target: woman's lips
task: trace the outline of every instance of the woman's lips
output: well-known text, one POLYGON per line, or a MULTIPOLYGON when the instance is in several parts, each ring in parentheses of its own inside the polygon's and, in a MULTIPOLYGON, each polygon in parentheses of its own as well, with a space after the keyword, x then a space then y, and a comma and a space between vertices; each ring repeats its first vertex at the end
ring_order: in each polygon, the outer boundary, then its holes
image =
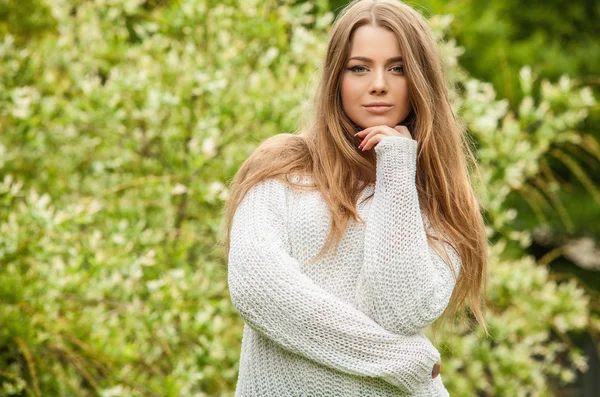
POLYGON ((365 110, 368 112, 376 114, 382 114, 390 110, 393 106, 364 106, 365 110))

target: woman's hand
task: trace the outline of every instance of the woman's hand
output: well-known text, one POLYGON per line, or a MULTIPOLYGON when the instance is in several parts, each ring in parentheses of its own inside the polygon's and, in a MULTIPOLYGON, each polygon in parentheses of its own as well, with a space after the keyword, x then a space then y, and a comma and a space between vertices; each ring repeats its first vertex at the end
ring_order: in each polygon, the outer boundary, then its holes
POLYGON ((440 373, 441 369, 441 359, 439 359, 434 366, 432 372, 432 378, 433 378, 437 377, 440 373))
POLYGON ((386 125, 380 125, 367 128, 355 134, 355 136, 363 139, 359 147, 362 151, 369 150, 382 140, 386 136, 399 136, 412 139, 412 135, 406 126, 402 125, 398 125, 393 128, 386 125))

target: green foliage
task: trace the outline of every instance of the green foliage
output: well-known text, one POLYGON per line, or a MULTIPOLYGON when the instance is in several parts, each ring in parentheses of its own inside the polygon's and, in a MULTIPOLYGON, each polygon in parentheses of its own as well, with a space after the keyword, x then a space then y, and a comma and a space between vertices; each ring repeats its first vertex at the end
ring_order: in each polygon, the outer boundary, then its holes
POLYGON ((420 0, 417 6, 425 15, 443 13, 454 15, 452 34, 465 49, 461 62, 466 68, 481 79, 491 82, 501 95, 515 105, 523 95, 519 88, 519 71, 523 65, 532 65, 533 72, 548 78, 557 79, 565 72, 577 77, 592 78, 597 75, 600 62, 600 47, 597 37, 597 21, 600 10, 595 2, 587 0, 570 1, 567 7, 563 1, 557 0, 541 2, 534 1, 496 0, 485 2, 471 2, 428 0, 420 0))
MULTIPOLYGON (((538 2, 534 1, 492 0, 485 2, 422 0, 417 3, 408 2, 426 15, 437 14, 450 14, 454 16, 451 26, 451 35, 464 49, 460 63, 472 76, 491 83, 500 96, 507 99, 511 109, 516 112, 525 95, 537 100, 541 98, 542 80, 558 81, 564 73, 570 75, 569 84, 579 88, 587 86, 593 89, 596 97, 600 94, 598 79, 600 60, 600 50, 596 26, 600 9, 596 1, 574 0, 566 4, 561 1, 538 2), (540 77, 526 94, 521 87, 521 70, 525 65, 533 74, 540 77)), ((600 183, 598 158, 600 154, 597 142, 600 138, 600 106, 591 106, 589 117, 578 127, 593 138, 583 136, 587 151, 581 151, 579 145, 567 144, 553 150, 539 161, 540 173, 532 183, 545 194, 511 194, 511 205, 522 213, 514 224, 517 229, 534 229, 541 220, 549 226, 549 232, 556 243, 584 236, 597 240, 600 235, 600 227, 589 222, 590 217, 598 216, 600 198, 592 187, 600 183), (530 214, 528 210, 534 203, 537 208, 530 214), (560 183, 561 190, 554 188, 560 183), (594 152, 592 157, 588 151, 594 152)), ((587 278, 595 278, 595 284, 600 286, 600 275, 588 274, 587 278)), ((573 264, 572 270, 579 271, 573 264)))
MULTIPOLYGON (((299 116, 304 87, 317 64, 323 46, 309 30, 323 36, 331 21, 320 2, 317 7, 264 4, 259 9, 248 3, 194 1, 151 6, 141 1, 81 2, 52 1, 37 4, 48 10, 47 31, 23 41, 21 29, 4 36, 0 50, 0 137, 2 194, 0 253, 0 395, 85 395, 216 395, 231 391, 235 382, 242 324, 228 300, 225 265, 215 246, 221 206, 228 193, 224 185, 259 140, 294 126, 299 116)), ((27 4, 10 6, 25 14, 27 4)))
MULTIPOLYGON (((225 263, 215 243, 228 181, 259 141, 276 133, 296 130, 315 82, 314 75, 322 60, 332 17, 325 2, 225 1, 145 2, 140 0, 42 1, 9 4, 14 14, 0 14, 0 131, 0 396, 46 396, 71 395, 128 396, 231 395, 235 385, 243 323, 229 302, 225 263), (29 31, 6 15, 24 15, 29 31)), ((520 78, 525 97, 515 115, 487 84, 471 78, 456 65, 462 51, 447 34, 450 17, 437 17, 430 20, 440 39, 440 51, 459 86, 452 99, 477 143, 486 188, 480 187, 490 222, 490 298, 493 304, 487 315, 493 339, 461 329, 455 337, 445 335, 443 377, 452 395, 470 395, 480 391, 493 396, 550 395, 546 379, 573 380, 574 368, 585 369, 585 360, 569 341, 569 333, 580 332, 600 322, 589 316, 588 297, 575 281, 560 282, 521 250, 530 239, 529 233, 512 229, 519 214, 506 205, 508 193, 530 186, 544 155, 570 144, 589 151, 589 141, 576 130, 595 102, 588 89, 574 88, 566 76, 557 83, 543 82, 541 97, 528 96, 528 89, 536 80, 525 67, 520 78), (518 256, 508 257, 506 247, 516 243, 518 256)))
MULTIPOLYGON (((575 88, 568 76, 562 76, 557 84, 542 79, 540 97, 532 97, 532 87, 538 82, 528 66, 520 70, 520 87, 524 95, 516 114, 510 109, 507 99, 497 100, 495 91, 491 84, 478 81, 459 68, 453 71, 452 78, 458 83, 453 98, 454 105, 464 120, 477 148, 478 159, 482 169, 482 186, 478 187, 490 226, 490 278, 488 295, 491 303, 486 319, 490 325, 492 338, 469 334, 467 329, 459 330, 460 339, 447 334, 444 344, 450 356, 444 364, 445 382, 449 390, 461 395, 473 395, 479 392, 494 396, 534 395, 539 396, 553 395, 549 385, 550 378, 563 385, 573 381, 577 371, 587 370, 586 360, 567 334, 590 327, 597 331, 589 312, 589 298, 574 279, 558 282, 543 263, 537 264, 533 258, 521 252, 516 255, 506 249, 511 243, 524 250, 531 242, 531 230, 516 230, 514 224, 520 215, 518 211, 508 205, 507 198, 511 192, 516 192, 531 200, 533 210, 540 214, 541 222, 545 221, 535 198, 553 195, 559 188, 556 181, 550 187, 534 184, 540 172, 540 164, 549 153, 564 153, 567 143, 600 159, 594 149, 593 138, 576 130, 596 102, 589 87, 575 88)), ((448 32, 453 17, 433 17, 429 21, 440 32, 448 32)), ((450 38, 441 43, 441 54, 461 54, 450 38)), ((457 63, 451 59, 446 61, 449 66, 457 63)), ((561 209, 560 200, 552 202, 561 209)), ((588 177, 582 172, 582 180, 588 177)))

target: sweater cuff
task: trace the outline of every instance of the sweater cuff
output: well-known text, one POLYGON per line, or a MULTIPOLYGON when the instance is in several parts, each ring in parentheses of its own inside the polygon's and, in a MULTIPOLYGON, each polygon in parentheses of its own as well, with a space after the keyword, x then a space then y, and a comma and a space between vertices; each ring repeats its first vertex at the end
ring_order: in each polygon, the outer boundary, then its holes
POLYGON ((423 360, 422 361, 418 371, 416 374, 417 378, 420 381, 429 380, 432 376, 433 367, 439 359, 440 360, 441 356, 438 350, 427 340, 426 346, 424 350, 423 360))
POLYGON ((399 149, 410 153, 412 152, 416 153, 418 142, 414 139, 401 136, 389 135, 383 137, 379 143, 375 145, 374 149, 377 153, 381 153, 387 151, 392 149, 390 148, 399 148, 399 149))
POLYGON ((388 176, 396 180, 399 176, 399 172, 409 174, 412 181, 416 177, 417 159, 417 151, 418 143, 414 139, 398 136, 385 136, 374 148, 376 153, 378 178, 383 182, 379 183, 388 184, 384 182, 388 176))
POLYGON ((406 389, 409 393, 413 393, 421 387, 424 382, 431 380, 433 368, 436 363, 441 357, 439 352, 427 338, 423 337, 422 342, 416 345, 417 351, 410 361, 407 372, 393 376, 388 376, 385 378, 388 383, 406 389))

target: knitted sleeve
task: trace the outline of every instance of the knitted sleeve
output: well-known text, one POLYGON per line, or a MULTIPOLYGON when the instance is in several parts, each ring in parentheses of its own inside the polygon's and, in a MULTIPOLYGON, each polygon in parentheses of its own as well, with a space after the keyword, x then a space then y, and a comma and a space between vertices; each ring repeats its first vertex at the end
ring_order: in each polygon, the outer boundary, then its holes
POLYGON ((402 336, 387 331, 364 313, 316 284, 302 272, 296 259, 291 257, 286 224, 286 185, 275 179, 268 179, 253 186, 240 203, 234 215, 231 232, 230 251, 228 259, 228 284, 232 303, 242 318, 253 330, 288 350, 325 366, 350 374, 369 377, 379 377, 405 391, 414 392, 422 382, 431 376, 432 368, 441 355, 424 335, 402 336))
MULTIPOLYGON (((375 192, 366 224, 364 246, 365 257, 356 292, 357 307, 391 333, 410 335, 416 333, 439 318, 447 306, 455 285, 453 273, 428 243, 425 232, 425 227, 430 232, 428 220, 425 225, 421 213, 415 180, 416 170, 417 140, 398 136, 385 136, 375 147, 377 162, 375 192)), ((443 243, 458 277, 461 263, 456 251, 448 243, 443 243)))

